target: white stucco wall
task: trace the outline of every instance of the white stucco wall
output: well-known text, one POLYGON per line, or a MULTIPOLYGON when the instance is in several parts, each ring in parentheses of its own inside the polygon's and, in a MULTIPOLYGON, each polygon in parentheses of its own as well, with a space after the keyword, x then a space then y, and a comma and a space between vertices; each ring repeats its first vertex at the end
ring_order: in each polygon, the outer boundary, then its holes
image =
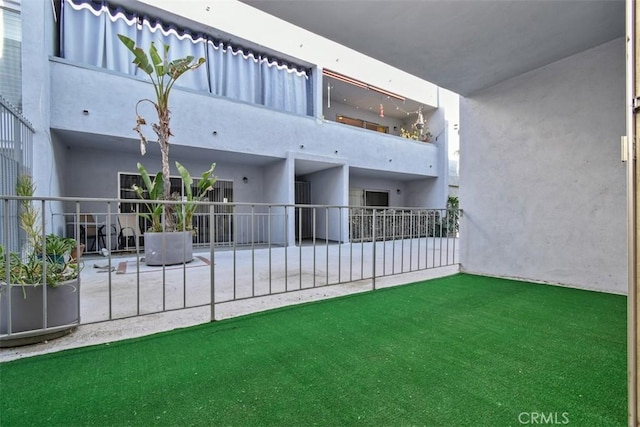
MULTIPOLYGON (((289 151, 302 150, 308 156, 314 155, 324 158, 349 159, 349 166, 429 176, 435 176, 439 166, 439 149, 435 146, 332 122, 280 112, 259 106, 180 89, 176 87, 171 94, 172 144, 275 157, 286 158, 289 151)), ((51 72, 51 127, 55 129, 92 133, 123 138, 136 138, 133 128, 136 102, 152 93, 152 87, 141 80, 95 68, 79 67, 57 59, 49 61, 51 72)), ((152 122, 155 113, 150 105, 141 104, 140 114, 152 122)))
MULTIPOLYGON (((267 201, 280 204, 293 204, 293 190, 294 183, 293 170, 289 166, 289 160, 285 160, 276 161, 263 167, 264 191, 264 200, 267 201)), ((272 242, 280 244, 288 243, 285 232, 289 226, 285 219, 285 207, 271 207, 271 215, 278 215, 283 221, 277 220, 272 222, 272 242)))
MULTIPOLYGON (((219 97, 205 95, 177 88, 171 93, 173 145, 183 150, 172 158, 181 160, 194 174, 207 168, 210 161, 218 161, 217 175, 235 181, 236 201, 293 203, 294 159, 289 153, 296 151, 303 153, 306 160, 343 165, 340 180, 345 184, 340 197, 347 205, 349 169, 361 169, 400 177, 401 182, 418 177, 431 181, 443 168, 442 151, 434 144, 426 144, 368 131, 310 117, 297 116, 219 97), (211 158, 184 156, 188 148, 197 151, 211 150, 211 158), (267 158, 257 164, 249 162, 244 165, 236 154, 267 158), (230 154, 221 162, 213 155, 217 153, 230 154), (249 184, 242 184, 242 176, 248 176, 249 184)), ((115 197, 117 185, 117 171, 135 172, 135 163, 140 160, 152 171, 158 164, 158 156, 150 153, 143 158, 129 149, 118 151, 125 141, 135 143, 136 137, 132 130, 135 101, 149 96, 151 86, 142 80, 91 67, 85 67, 54 57, 55 25, 52 9, 47 1, 28 1, 23 6, 23 68, 30 78, 24 78, 24 115, 34 123, 34 176, 38 185, 38 195, 67 196, 115 197), (88 138, 87 146, 81 146, 83 136, 88 138)), ((433 85, 353 52, 341 52, 341 66, 332 68, 399 93, 412 92, 412 98, 420 100, 427 106, 437 106, 437 88, 433 85), (365 77, 363 70, 373 72, 371 60, 384 72, 365 77)), ((143 115, 150 119, 155 115, 147 105, 142 107, 143 115)), ((287 227, 289 239, 293 238, 293 216, 287 227)), ((305 50, 328 53, 310 44, 305 50)), ((320 95, 315 104, 319 112, 322 106, 320 95)), ((321 87, 314 87, 316 94, 322 95, 321 87)), ((321 82, 319 73, 313 78, 321 82)), ((334 52, 329 53, 335 63, 334 52)), ((321 65, 323 61, 309 61, 321 65)), ((346 213, 341 222, 346 223, 346 213)))
POLYGON ((461 226, 461 268, 467 272, 521 278, 618 293, 626 293, 626 232, 625 165, 620 162, 620 135, 625 134, 625 47, 622 38, 593 49, 564 59, 497 85, 474 97, 461 100, 461 142, 460 203, 465 212, 461 226))
MULTIPOLYGON (((150 147, 148 152, 144 157, 134 154, 115 151, 88 149, 76 147, 65 148, 62 144, 55 144, 57 152, 64 150, 64 154, 67 164, 74 166, 66 169, 63 175, 65 196, 72 197, 86 197, 113 198, 117 197, 118 179, 118 172, 138 174, 136 164, 140 161, 151 173, 160 170, 161 160, 156 147, 150 147), (87 185, 88 179, 93 184, 87 185)), ((263 167, 228 163, 218 163, 213 171, 219 180, 234 181, 234 202, 248 203, 274 202, 265 198, 265 190, 268 173, 263 167), (247 183, 242 182, 244 177, 248 179, 247 183)), ((193 177, 199 177, 203 170, 207 170, 215 159, 204 157, 200 160, 179 158, 180 163, 191 172, 193 177)), ((179 175, 172 161, 171 164, 171 173, 174 177, 179 175)))
MULTIPOLYGON (((55 28, 52 7, 44 7, 47 2, 23 1, 21 5, 22 25, 22 113, 31 123, 34 129, 32 150, 33 154, 31 174, 36 185, 35 196, 62 196, 64 183, 61 177, 67 168, 65 152, 55 145, 50 130, 50 72, 48 57, 54 53, 54 48, 50 40, 54 40, 55 28)), ((44 213, 46 232, 62 232, 63 224, 52 217, 52 213, 62 210, 62 204, 57 202, 47 203, 44 213)))
POLYGON ((226 39, 225 34, 243 43, 244 40, 323 68, 327 68, 401 95, 411 98, 428 106, 438 107, 437 86, 431 83, 330 40, 289 23, 236 0, 228 0, 197 4, 187 1, 163 0, 126 0, 129 7, 141 10, 159 11, 177 24, 204 31, 221 32, 221 39, 226 39))
POLYGON ((50 8, 42 7, 41 2, 26 2, 20 5, 23 18, 28 15, 29 19, 22 19, 22 65, 23 75, 22 84, 23 114, 32 124, 35 131, 33 138, 33 152, 38 154, 33 157, 33 173, 37 186, 36 195, 44 195, 61 196, 60 184, 57 178, 59 165, 54 161, 54 153, 49 131, 50 121, 50 83, 48 59, 50 53, 42 40, 50 39, 52 17, 50 8))
POLYGON ((443 208, 446 204, 444 192, 437 191, 436 193, 440 198, 436 200, 434 197, 431 197, 431 192, 437 186, 436 178, 429 178, 425 179, 415 180, 406 183, 405 194, 405 198, 406 202, 401 206, 412 207, 424 207, 432 209, 443 208))
MULTIPOLYGON (((347 190, 348 174, 348 168, 344 165, 301 176, 302 180, 310 183, 311 189, 311 204, 338 206, 343 206, 348 205, 348 194, 347 190)), ((348 233, 347 223, 340 220, 345 218, 346 210, 344 211, 345 215, 341 215, 342 211, 336 208, 331 209, 317 208, 315 216, 315 234, 317 238, 335 241, 345 240, 348 233)))

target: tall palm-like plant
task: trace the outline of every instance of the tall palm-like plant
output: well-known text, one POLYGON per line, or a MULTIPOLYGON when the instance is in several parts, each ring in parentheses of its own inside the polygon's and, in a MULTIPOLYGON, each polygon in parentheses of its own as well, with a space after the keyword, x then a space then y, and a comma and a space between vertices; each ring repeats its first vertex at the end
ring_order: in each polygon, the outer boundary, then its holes
MULTIPOLYGON (((161 151, 162 164, 163 200, 171 200, 170 168, 169 159, 169 139, 172 135, 170 125, 169 95, 177 79, 190 70, 194 70, 206 62, 203 57, 196 59, 192 56, 168 61, 169 45, 162 45, 162 56, 152 41, 148 55, 141 47, 135 46, 135 42, 126 36, 119 34, 119 38, 122 42, 134 55, 133 63, 150 77, 156 96, 156 100, 146 99, 139 100, 136 105, 136 125, 134 129, 140 137, 140 146, 141 154, 145 155, 147 139, 142 132, 141 127, 147 124, 145 119, 138 114, 138 106, 144 102, 149 102, 156 108, 158 123, 152 123, 151 127, 157 136, 161 151)), ((168 231, 174 228, 175 224, 172 206, 165 205, 165 227, 168 231)))

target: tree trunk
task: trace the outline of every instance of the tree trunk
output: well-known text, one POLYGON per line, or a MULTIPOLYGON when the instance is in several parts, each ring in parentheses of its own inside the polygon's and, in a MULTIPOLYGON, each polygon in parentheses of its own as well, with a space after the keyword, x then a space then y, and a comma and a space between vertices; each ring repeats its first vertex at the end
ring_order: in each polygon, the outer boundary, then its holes
MULTIPOLYGON (((170 135, 169 120, 169 109, 158 110, 160 129, 160 141, 162 164, 163 187, 164 199, 167 200, 171 200, 171 187, 170 176, 169 153, 169 139, 170 135)), ((173 210, 174 206, 168 204, 164 206, 164 222, 166 231, 173 231, 175 224, 174 225, 173 210)))

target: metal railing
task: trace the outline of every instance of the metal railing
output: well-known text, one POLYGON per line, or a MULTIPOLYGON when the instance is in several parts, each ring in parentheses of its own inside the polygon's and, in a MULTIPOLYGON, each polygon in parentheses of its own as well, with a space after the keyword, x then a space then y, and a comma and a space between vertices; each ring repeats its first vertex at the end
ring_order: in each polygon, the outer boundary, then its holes
MULTIPOLYGON (((47 204, 65 207, 66 212, 58 212, 47 218, 42 213, 43 236, 51 232, 68 234, 80 242, 83 227, 102 227, 103 233, 82 242, 86 245, 97 244, 106 247, 105 256, 85 256, 80 259, 81 272, 78 282, 78 318, 76 324, 87 324, 197 307, 211 307, 211 321, 216 319, 216 305, 225 303, 366 280, 375 290, 377 278, 458 264, 457 225, 461 210, 432 210, 420 208, 366 209, 345 206, 226 203, 199 202, 199 209, 209 211, 194 218, 195 230, 193 236, 194 250, 192 262, 168 266, 149 266, 145 264, 143 249, 136 238, 131 252, 116 253, 119 232, 117 206, 123 200, 47 198, 32 200, 44 212, 48 212, 47 204), (85 212, 92 212, 93 222, 88 222, 85 212), (310 237, 301 231, 303 227, 310 227, 310 237)), ((0 210, 5 210, 16 197, 0 195, 0 210)), ((4 329, 0 337, 25 333, 4 329)), ((42 302, 44 314, 52 310, 43 296, 42 302)), ((9 275, 6 271, 0 282, 8 283, 9 275)), ((42 330, 48 330, 47 321, 43 320, 42 330)), ((4 229, 18 225, 5 223, 4 229)), ((5 270, 10 266, 5 258, 5 270)), ((168 204, 178 204, 182 202, 164 202, 168 204)), ((46 294, 46 285, 41 290, 46 294)))
MULTIPOLYGON (((284 213, 270 213, 215 212, 212 214, 194 213, 192 224, 193 246, 199 248, 206 248, 212 244, 217 247, 248 246, 258 244, 266 244, 268 231, 269 223, 282 223, 284 219, 284 213)), ((125 253, 135 250, 135 245, 121 235, 122 229, 127 226, 122 224, 121 214, 111 213, 102 211, 87 213, 83 212, 78 215, 71 213, 51 213, 51 223, 61 223, 65 224, 63 236, 75 238, 85 246, 85 254, 100 254, 103 249, 113 253, 125 253), (78 235, 75 230, 76 222, 80 226, 78 235)), ((148 229, 150 225, 148 220, 140 216, 137 226, 134 230, 142 236, 144 230, 148 229)), ((284 239, 273 236, 272 245, 285 246, 284 239)), ((225 207, 233 210, 235 205, 226 203, 225 207)), ((142 238, 139 245, 144 249, 144 239, 142 238)), ((136 215, 129 213, 125 215, 136 215)))
MULTIPOLYGON (((20 174, 31 174, 32 166, 32 150, 34 129, 27 119, 23 117, 19 111, 0 95, 0 194, 15 195, 16 182, 20 174)), ((0 240, 4 241, 6 246, 12 250, 17 250, 19 246, 18 230, 11 228, 7 231, 0 230, 0 240), (11 234, 4 235, 5 231, 11 234)), ((0 223, 15 221, 17 217, 17 203, 12 202, 8 210, 0 211, 0 223)))
POLYGON ((458 231, 458 215, 456 209, 386 208, 350 208, 350 239, 357 241, 372 241, 374 232, 377 240, 404 238, 433 237, 449 236, 454 237, 458 231))

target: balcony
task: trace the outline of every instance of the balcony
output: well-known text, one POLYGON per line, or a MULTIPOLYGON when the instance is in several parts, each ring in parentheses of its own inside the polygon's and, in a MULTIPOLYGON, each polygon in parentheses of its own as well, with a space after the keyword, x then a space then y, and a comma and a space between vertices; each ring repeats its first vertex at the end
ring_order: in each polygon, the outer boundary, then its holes
MULTIPOLYGON (((173 147, 179 147, 212 150, 212 157, 219 161, 241 156, 262 158, 265 164, 280 159, 312 156, 360 169, 411 175, 414 179, 438 176, 438 145, 409 140, 382 133, 369 131, 329 121, 319 121, 314 118, 281 112, 235 100, 176 87, 172 94, 172 117, 173 147)), ((51 58, 51 128, 61 136, 61 142, 66 146, 104 150, 127 150, 133 153, 137 148, 136 136, 132 129, 135 118, 135 102, 149 96, 152 89, 148 83, 140 79, 94 67, 81 66, 59 58, 51 58)), ((153 110, 142 110, 143 115, 153 118, 153 110)))

